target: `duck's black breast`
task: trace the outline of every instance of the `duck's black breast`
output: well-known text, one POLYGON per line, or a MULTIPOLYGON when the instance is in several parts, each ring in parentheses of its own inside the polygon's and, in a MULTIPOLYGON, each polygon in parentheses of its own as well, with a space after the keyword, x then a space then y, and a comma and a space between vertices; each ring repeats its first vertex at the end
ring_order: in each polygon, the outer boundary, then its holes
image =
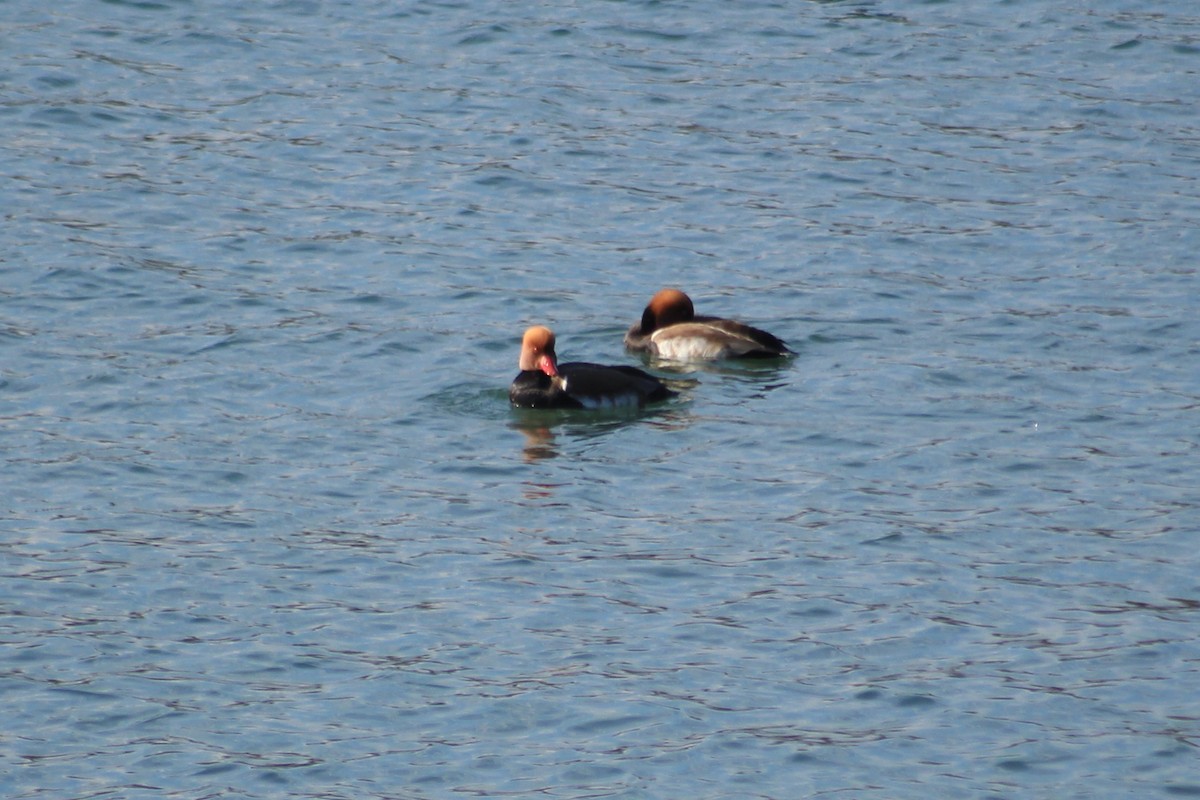
POLYGON ((637 351, 652 351, 652 342, 650 334, 641 323, 634 323, 626 333, 624 339, 625 347, 630 350, 637 351))
POLYGON ((582 404, 562 389, 563 381, 555 378, 539 370, 524 370, 519 373, 511 384, 509 396, 512 405, 524 408, 582 408, 582 404))

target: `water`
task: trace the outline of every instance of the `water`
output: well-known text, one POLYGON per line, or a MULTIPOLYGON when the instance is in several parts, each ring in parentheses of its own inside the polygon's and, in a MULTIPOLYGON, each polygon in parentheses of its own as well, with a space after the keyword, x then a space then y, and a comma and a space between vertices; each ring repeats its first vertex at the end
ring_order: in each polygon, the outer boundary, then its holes
POLYGON ((1 3, 0 433, 3 443, 0 783, 6 797, 667 798, 1183 797, 1200 795, 1196 557, 1200 208, 1200 17, 1181 0, 1144 10, 1120 3, 270 3, 1 3), (787 339, 799 354, 787 364, 656 370, 679 382, 680 399, 638 415, 512 412, 505 401, 525 325, 554 327, 561 358, 632 364, 620 338, 654 290, 669 284, 688 290, 701 312, 743 317, 787 339))

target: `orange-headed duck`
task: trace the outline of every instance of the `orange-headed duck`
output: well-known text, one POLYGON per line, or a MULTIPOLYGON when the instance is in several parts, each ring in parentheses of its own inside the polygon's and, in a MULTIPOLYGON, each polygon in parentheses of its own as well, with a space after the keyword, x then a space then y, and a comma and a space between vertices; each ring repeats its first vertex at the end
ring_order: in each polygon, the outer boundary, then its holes
POLYGON ((650 374, 631 366, 606 366, 582 362, 558 363, 555 351, 555 337, 552 331, 543 326, 533 326, 526 331, 523 338, 519 364, 520 371, 510 387, 510 401, 515 406, 527 408, 612 408, 624 406, 640 406, 647 403, 666 399, 676 394, 650 374))
POLYGON ((624 338, 626 348, 673 360, 690 361, 737 358, 767 358, 783 356, 792 352, 782 340, 767 332, 734 320, 695 315, 691 299, 681 290, 666 288, 656 293, 644 310, 641 321, 631 326, 624 338))

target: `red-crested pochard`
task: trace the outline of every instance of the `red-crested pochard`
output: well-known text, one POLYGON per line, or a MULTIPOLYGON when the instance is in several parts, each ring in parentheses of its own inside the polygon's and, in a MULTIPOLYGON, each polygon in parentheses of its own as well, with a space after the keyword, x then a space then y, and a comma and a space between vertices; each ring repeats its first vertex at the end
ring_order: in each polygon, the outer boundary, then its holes
POLYGON ((783 356, 792 352, 782 340, 767 332, 734 320, 695 315, 691 299, 681 290, 666 288, 656 293, 644 310, 641 321, 631 326, 624 338, 626 348, 673 360, 691 361, 738 358, 769 358, 783 356))
POLYGON ((510 387, 510 401, 515 406, 527 408, 613 408, 625 406, 640 406, 646 403, 667 399, 675 394, 655 377, 633 366, 606 366, 582 362, 558 363, 555 351, 555 337, 552 331, 543 326, 533 326, 526 331, 523 338, 519 364, 520 371, 510 387))

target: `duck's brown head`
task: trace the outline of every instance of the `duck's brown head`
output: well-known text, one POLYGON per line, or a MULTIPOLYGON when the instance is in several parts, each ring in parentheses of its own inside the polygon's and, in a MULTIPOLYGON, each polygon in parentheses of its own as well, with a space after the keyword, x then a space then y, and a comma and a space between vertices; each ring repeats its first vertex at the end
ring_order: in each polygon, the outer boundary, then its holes
POLYGON ((677 289, 665 288, 655 294, 643 312, 642 321, 642 333, 647 334, 670 325, 691 321, 694 316, 694 308, 691 300, 685 293, 677 289))

